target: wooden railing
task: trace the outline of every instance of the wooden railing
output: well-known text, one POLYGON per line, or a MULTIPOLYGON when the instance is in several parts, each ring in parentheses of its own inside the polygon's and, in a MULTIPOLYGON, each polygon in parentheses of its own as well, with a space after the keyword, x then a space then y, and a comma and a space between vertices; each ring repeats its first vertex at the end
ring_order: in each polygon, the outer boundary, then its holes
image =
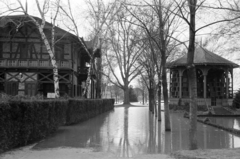
MULTIPOLYGON (((0 59, 0 67, 13 68, 52 68, 52 65, 50 60, 46 60, 24 59, 15 59, 17 60, 9 59, 0 59)), ((71 62, 69 61, 57 61, 58 68, 72 68, 71 62)))

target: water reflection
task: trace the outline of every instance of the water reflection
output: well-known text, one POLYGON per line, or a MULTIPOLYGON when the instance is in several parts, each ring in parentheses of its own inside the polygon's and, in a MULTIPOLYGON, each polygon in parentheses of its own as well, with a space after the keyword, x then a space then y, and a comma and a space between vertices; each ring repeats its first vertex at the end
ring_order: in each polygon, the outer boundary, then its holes
MULTIPOLYGON (((36 145, 33 149, 41 149, 63 147, 91 148, 95 151, 99 151, 110 152, 116 154, 120 157, 132 157, 138 154, 163 153, 170 153, 177 150, 188 149, 188 125, 189 127, 188 119, 183 118, 181 113, 172 113, 170 117, 171 123, 171 132, 165 132, 164 124, 164 114, 162 114, 162 122, 158 122, 154 115, 148 112, 148 107, 116 107, 114 111, 101 115, 95 118, 77 125, 67 126, 61 127, 55 135, 36 145)), ((221 130, 198 123, 198 147, 204 149, 227 148, 231 148, 240 147, 240 138, 221 130)))

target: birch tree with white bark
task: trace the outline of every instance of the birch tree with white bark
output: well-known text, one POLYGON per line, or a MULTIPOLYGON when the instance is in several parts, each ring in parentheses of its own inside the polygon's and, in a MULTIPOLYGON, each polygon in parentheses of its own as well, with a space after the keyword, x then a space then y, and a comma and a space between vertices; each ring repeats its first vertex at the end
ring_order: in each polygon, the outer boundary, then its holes
POLYGON ((41 21, 36 20, 32 15, 28 14, 28 4, 27 0, 25 4, 23 4, 21 0, 17 0, 17 5, 15 5, 8 3, 7 2, 3 3, 7 9, 4 13, 7 15, 15 13, 22 13, 24 14, 34 23, 38 30, 41 36, 41 38, 43 41, 47 51, 50 57, 51 63, 53 67, 53 76, 54 86, 55 98, 59 98, 59 83, 58 72, 58 68, 55 56, 54 49, 54 45, 55 41, 54 37, 55 21, 58 15, 59 11, 60 4, 60 0, 52 1, 48 0, 44 0, 41 4, 39 0, 35 0, 36 9, 40 15, 41 19, 41 21), (52 4, 54 4, 54 8, 56 8, 57 9, 52 12, 54 12, 52 30, 52 37, 53 37, 51 41, 52 43, 52 47, 44 31, 44 29, 46 22, 46 16, 49 12, 50 6, 53 7, 52 4))

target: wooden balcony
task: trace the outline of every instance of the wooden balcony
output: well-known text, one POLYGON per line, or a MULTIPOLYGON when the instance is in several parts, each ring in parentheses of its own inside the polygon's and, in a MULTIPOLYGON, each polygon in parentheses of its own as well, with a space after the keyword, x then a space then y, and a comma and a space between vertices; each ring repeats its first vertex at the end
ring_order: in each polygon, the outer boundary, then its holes
MULTIPOLYGON (((17 60, 9 59, 0 59, 0 68, 52 68, 52 65, 50 60, 43 60, 27 59, 15 59, 17 60)), ((71 69, 72 67, 72 65, 70 61, 63 60, 65 61, 57 61, 58 68, 64 68, 71 69)))

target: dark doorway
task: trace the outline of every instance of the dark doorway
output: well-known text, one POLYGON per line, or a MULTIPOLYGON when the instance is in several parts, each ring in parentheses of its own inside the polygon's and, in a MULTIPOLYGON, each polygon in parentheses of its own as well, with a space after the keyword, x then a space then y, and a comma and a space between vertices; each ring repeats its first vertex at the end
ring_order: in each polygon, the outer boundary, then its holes
POLYGON ((44 83, 42 84, 43 90, 43 96, 46 97, 47 97, 47 93, 54 93, 54 84, 52 83, 44 83))

